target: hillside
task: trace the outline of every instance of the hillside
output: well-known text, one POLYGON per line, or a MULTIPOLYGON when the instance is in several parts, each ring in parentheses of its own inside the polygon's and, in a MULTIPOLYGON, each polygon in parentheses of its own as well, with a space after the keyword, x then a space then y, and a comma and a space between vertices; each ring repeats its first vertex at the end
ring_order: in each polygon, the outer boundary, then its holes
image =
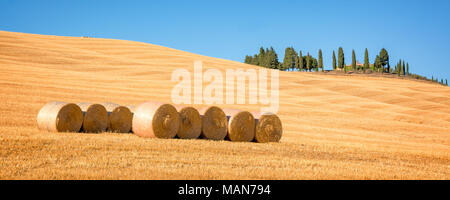
MULTIPOLYGON (((36 130, 36 116, 40 108, 48 101, 57 100, 71 102, 113 102, 126 105, 137 104, 151 100, 171 103, 170 92, 176 83, 171 81, 172 70, 183 68, 193 71, 193 60, 203 60, 204 69, 213 68, 224 70, 228 68, 259 68, 247 64, 203 56, 151 44, 119 40, 73 37, 48 36, 0 31, 0 179, 450 179, 450 88, 425 82, 378 77, 325 75, 302 72, 280 72, 280 108, 278 114, 283 123, 283 136, 280 143, 259 144, 255 143, 238 143, 225 141, 144 139, 130 134, 103 133, 99 134, 55 133, 36 130)), ((231 107, 257 111, 258 105, 236 105, 231 107)))

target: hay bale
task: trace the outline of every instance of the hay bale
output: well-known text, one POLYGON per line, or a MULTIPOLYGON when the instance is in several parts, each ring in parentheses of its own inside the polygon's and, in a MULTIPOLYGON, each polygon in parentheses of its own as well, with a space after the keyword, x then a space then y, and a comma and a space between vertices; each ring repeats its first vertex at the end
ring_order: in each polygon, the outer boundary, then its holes
POLYGON ((202 130, 201 137, 204 138, 215 140, 222 140, 226 137, 227 133, 227 117, 226 115, 221 108, 215 106, 211 106, 211 107, 202 108, 201 107, 200 112, 202 115, 202 130))
POLYGON ((133 133, 141 137, 173 138, 177 133, 179 129, 180 125, 180 118, 178 113, 175 107, 169 104, 165 104, 157 102, 146 102, 137 107, 133 117, 132 127, 133 133))
POLYGON ((254 113, 254 116, 257 116, 255 122, 256 122, 255 139, 256 141, 260 143, 275 142, 279 142, 282 136, 282 125, 281 121, 278 116, 272 113, 263 113, 265 114, 254 113))
POLYGON ((177 136, 182 139, 195 139, 199 137, 201 133, 202 121, 200 114, 197 109, 196 109, 192 107, 184 107, 178 106, 176 107, 179 113, 180 117, 180 127, 177 136))
POLYGON ((224 109, 225 114, 226 113, 228 120, 228 131, 227 138, 232 141, 249 142, 253 140, 255 136, 255 120, 253 116, 250 112, 233 109, 224 109))
POLYGON ((59 102, 49 102, 43 106, 40 110, 37 116, 37 124, 39 129, 44 130, 56 132, 78 132, 81 128, 83 120, 83 115, 80 107, 75 104, 71 103, 59 102))
POLYGON ((129 133, 131 129, 133 115, 129 108, 113 103, 102 103, 102 104, 106 109, 108 113, 108 123, 107 130, 112 132, 121 133, 129 133))
POLYGON ((107 111, 103 105, 99 104, 83 103, 79 103, 78 106, 81 106, 80 107, 83 112, 84 120, 83 119, 82 131, 85 132, 92 133, 105 132, 108 126, 108 115, 107 111))

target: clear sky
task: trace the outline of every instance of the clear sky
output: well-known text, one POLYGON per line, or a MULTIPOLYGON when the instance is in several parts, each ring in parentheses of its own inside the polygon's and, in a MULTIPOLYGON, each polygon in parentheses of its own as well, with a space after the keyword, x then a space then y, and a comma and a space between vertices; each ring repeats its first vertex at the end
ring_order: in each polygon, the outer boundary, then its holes
POLYGON ((345 54, 346 64, 350 64, 352 48, 356 51, 357 61, 364 63, 364 49, 368 48, 371 63, 382 47, 389 51, 391 67, 400 59, 405 59, 410 65, 410 72, 424 75, 450 79, 450 0, 421 1, 413 0, 363 0, 355 1, 351 0, 279 1, 263 1, 239 0, 215 1, 211 0, 199 1, 194 0, 186 1, 81 0, 0 0, 0 30, 41 34, 72 36, 84 36, 130 40, 151 43, 209 56, 223 58, 242 62, 245 55, 257 53, 260 46, 268 47, 273 45, 282 62, 285 47, 292 46, 298 51, 309 52, 316 57, 319 47, 323 52, 325 68, 331 68, 332 52, 342 46, 345 54))

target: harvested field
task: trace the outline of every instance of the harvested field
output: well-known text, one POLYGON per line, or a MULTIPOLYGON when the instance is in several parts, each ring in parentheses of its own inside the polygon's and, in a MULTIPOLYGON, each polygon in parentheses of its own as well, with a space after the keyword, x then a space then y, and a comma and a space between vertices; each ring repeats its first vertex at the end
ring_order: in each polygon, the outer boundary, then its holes
MULTIPOLYGON (((119 40, 73 37, 60 37, 7 32, 0 32, 0 165, 0 179, 450 179, 450 88, 431 83, 404 79, 359 75, 340 75, 313 73, 280 72, 280 108, 277 114, 282 122, 282 137, 279 143, 256 143, 204 140, 142 138, 132 134, 101 133, 95 134, 64 133, 44 131, 37 128, 36 117, 42 106, 51 101, 78 102, 113 102, 123 105, 139 105, 149 100, 170 103, 172 89, 177 82, 170 82, 172 71, 182 67, 193 73, 193 61, 202 60, 204 70, 214 68, 224 71, 228 68, 260 68, 237 62, 203 56, 151 44, 119 40)), ((259 111, 260 105, 216 105, 224 108, 228 107, 250 111, 259 111)))

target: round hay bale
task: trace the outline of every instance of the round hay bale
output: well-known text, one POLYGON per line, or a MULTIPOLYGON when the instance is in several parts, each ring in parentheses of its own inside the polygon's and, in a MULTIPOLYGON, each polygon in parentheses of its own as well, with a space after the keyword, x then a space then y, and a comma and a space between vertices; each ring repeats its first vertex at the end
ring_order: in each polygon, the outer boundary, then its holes
POLYGON ((180 126, 180 118, 178 113, 175 107, 169 104, 165 104, 157 102, 146 102, 137 107, 133 117, 132 127, 133 133, 141 137, 173 138, 174 138, 178 131, 180 126))
POLYGON ((200 114, 197 109, 194 108, 189 106, 187 107, 176 106, 180 116, 180 127, 177 136, 182 139, 195 139, 199 137, 201 133, 202 121, 200 114))
POLYGON ((200 109, 200 113, 202 113, 202 130, 201 137, 214 140, 222 140, 226 137, 227 133, 227 117, 226 115, 221 108, 214 106, 209 107, 200 109))
POLYGON ((278 116, 272 113, 265 113, 261 115, 259 114, 255 114, 257 117, 256 121, 255 140, 260 143, 275 142, 279 142, 282 136, 282 125, 281 121, 278 116))
POLYGON ((246 142, 250 142, 254 139, 255 135, 255 120, 253 116, 250 112, 232 109, 224 109, 224 111, 227 115, 228 121, 228 131, 227 138, 232 141, 246 142))
POLYGON ((90 133, 94 133, 105 132, 108 126, 108 115, 107 111, 104 106, 99 104, 84 103, 80 103, 78 104, 83 112, 84 120, 83 119, 82 131, 90 133))
POLYGON ((81 110, 79 106, 75 104, 71 103, 59 102, 49 102, 43 106, 40 110, 37 116, 37 124, 39 129, 44 130, 56 132, 78 132, 81 128, 83 120, 83 115, 81 110))
POLYGON ((127 107, 118 105, 119 104, 111 103, 102 103, 102 104, 106 109, 108 113, 108 126, 107 130, 112 132, 121 133, 129 133, 131 129, 132 123, 132 118, 133 116, 131 111, 127 107))

